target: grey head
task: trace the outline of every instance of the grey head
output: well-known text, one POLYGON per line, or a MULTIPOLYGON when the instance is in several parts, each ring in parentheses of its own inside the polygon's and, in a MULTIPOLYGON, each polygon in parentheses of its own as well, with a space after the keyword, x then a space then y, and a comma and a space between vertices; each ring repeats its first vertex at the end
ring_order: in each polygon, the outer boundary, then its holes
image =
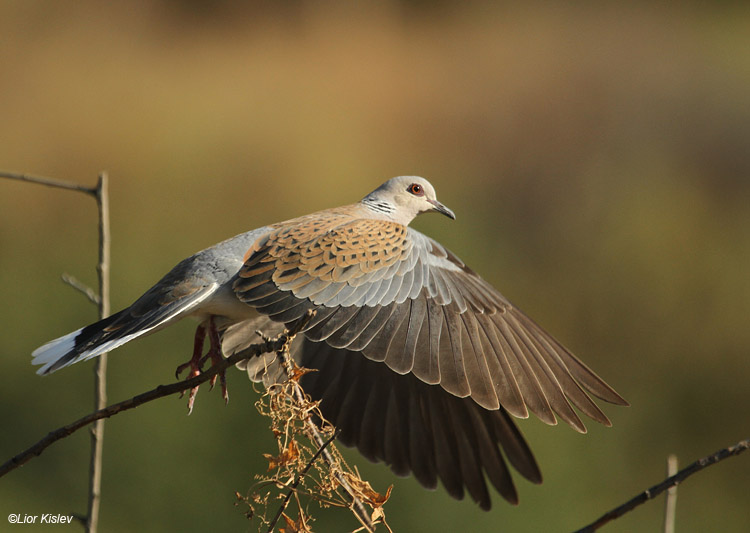
POLYGON ((455 213, 437 200, 434 188, 426 179, 416 176, 398 176, 387 181, 363 198, 361 202, 367 208, 385 218, 402 224, 407 225, 419 214, 429 212, 437 212, 455 220, 455 213))

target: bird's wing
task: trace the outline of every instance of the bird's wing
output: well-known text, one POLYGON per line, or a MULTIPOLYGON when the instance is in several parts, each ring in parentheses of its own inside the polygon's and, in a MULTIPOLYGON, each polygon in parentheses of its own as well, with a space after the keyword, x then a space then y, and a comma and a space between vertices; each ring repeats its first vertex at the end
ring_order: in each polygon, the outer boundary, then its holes
MULTIPOLYGON (((506 460, 529 481, 541 483, 541 474, 531 451, 505 409, 486 410, 470 398, 460 398, 448 393, 439 386, 426 384, 411 374, 399 375, 384 365, 367 359, 361 354, 302 338, 292 344, 292 355, 299 365, 316 371, 307 373, 299 380, 303 390, 315 401, 320 401, 321 414, 340 431, 339 439, 344 445, 357 447, 368 460, 385 462, 397 475, 406 476, 411 472, 424 487, 435 488, 439 479, 452 497, 462 499, 465 491, 484 509, 490 509, 490 497, 484 475, 507 501, 517 503, 518 497, 506 460)), ((230 326, 224 335, 223 348, 227 355, 241 351, 254 340, 256 329, 270 336, 278 333, 283 325, 261 318, 230 326)), ((263 380, 266 386, 284 380, 284 375, 273 353, 238 363, 256 381, 263 380)))
POLYGON ((548 424, 556 423, 555 413, 581 433, 586 429, 570 403, 594 420, 610 426, 610 422, 585 391, 613 404, 628 404, 612 388, 446 248, 417 231, 389 221, 356 218, 337 210, 284 223, 258 239, 248 252, 233 287, 238 298, 274 320, 289 325, 313 308, 317 313, 304 332, 309 340, 322 341, 333 347, 362 353, 369 359, 382 362, 399 374, 411 373, 427 384, 437 384, 459 398, 469 396, 486 409, 504 408, 517 417, 528 417, 527 408, 548 424))

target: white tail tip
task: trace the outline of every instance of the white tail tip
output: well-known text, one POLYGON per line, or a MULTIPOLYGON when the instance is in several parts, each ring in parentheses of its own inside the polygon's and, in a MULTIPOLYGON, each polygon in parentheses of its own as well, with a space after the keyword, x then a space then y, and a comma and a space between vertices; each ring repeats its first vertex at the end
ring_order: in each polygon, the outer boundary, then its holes
MULTIPOLYGON (((83 329, 80 329, 49 342, 35 350, 32 354, 32 365, 45 365, 36 372, 41 375, 46 374, 48 369, 75 347, 75 339, 83 329)), ((73 363, 71 360, 66 366, 73 363)))

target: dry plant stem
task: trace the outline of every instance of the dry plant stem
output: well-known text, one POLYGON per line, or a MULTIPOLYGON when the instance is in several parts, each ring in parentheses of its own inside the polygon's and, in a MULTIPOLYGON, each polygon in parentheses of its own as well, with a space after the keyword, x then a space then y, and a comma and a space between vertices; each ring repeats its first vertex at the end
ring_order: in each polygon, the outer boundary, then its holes
MULTIPOLYGON (((334 469, 333 474, 336 480, 349 495, 351 499, 351 508, 356 517, 368 532, 375 532, 375 527, 364 505, 357 496, 355 491, 344 476, 339 472, 334 469)), ((297 380, 293 379, 293 372, 287 346, 278 351, 277 355, 281 358, 287 377, 293 385, 296 401, 303 406, 305 402, 304 393, 297 380)), ((323 459, 330 467, 335 461, 325 446, 325 442, 312 419, 309 413, 304 421, 315 443, 322 452, 323 459)))
MULTIPOLYGON (((98 180, 96 191, 96 198, 98 210, 99 244, 99 259, 97 267, 99 282, 99 295, 98 307, 100 320, 110 315, 110 283, 109 279, 110 255, 109 199, 108 190, 108 177, 106 173, 101 173, 98 180)), ((97 533, 101 493, 102 461, 104 430, 104 419, 98 419, 91 429, 91 450, 89 476, 89 493, 86 528, 88 533, 97 533)), ((96 360, 94 371, 95 376, 94 393, 94 409, 98 411, 105 408, 107 399, 106 386, 107 354, 103 353, 96 360)))
POLYGON ((81 293, 92 303, 98 307, 100 303, 100 298, 93 289, 87 286, 71 275, 64 272, 61 276, 61 280, 65 283, 81 293))
POLYGON ((276 352, 281 349, 295 333, 302 329, 309 320, 308 318, 297 324, 289 333, 282 334, 278 339, 270 340, 255 344, 239 353, 233 355, 195 377, 167 385, 161 385, 151 390, 94 412, 67 425, 56 429, 32 446, 10 459, 0 466, 0 477, 20 466, 25 464, 34 457, 38 456, 50 445, 99 419, 108 418, 123 411, 129 410, 154 400, 190 389, 208 381, 214 376, 241 361, 266 353, 276 352))
POLYGON ((296 489, 299 485, 301 481, 315 462, 331 442, 336 439, 340 432, 340 430, 336 430, 333 435, 326 440, 323 445, 316 452, 301 471, 297 475, 293 482, 289 487, 289 489, 282 504, 274 517, 271 521, 267 530, 267 533, 271 533, 286 508, 287 508, 292 495, 296 493, 296 489))
MULTIPOLYGON (((664 527, 663 529, 664 533, 674 533, 675 529, 676 504, 677 494, 677 486, 672 486, 667 491, 665 502, 664 527)), ((670 477, 675 475, 678 470, 678 463, 677 456, 673 454, 670 454, 667 459, 667 476, 670 477)))
POLYGON ((48 186, 57 188, 82 192, 93 196, 97 196, 97 188, 88 187, 73 183, 45 177, 26 174, 15 173, 4 171, 0 171, 0 177, 48 186))
POLYGON ((669 477, 660 483, 646 490, 622 505, 606 513, 594 522, 575 532, 576 533, 586 533, 598 530, 604 525, 649 500, 654 498, 666 490, 680 483, 690 476, 703 469, 719 462, 729 457, 737 455, 750 448, 750 439, 746 439, 730 447, 722 449, 711 455, 698 460, 674 475, 669 477))
MULTIPOLYGON (((99 280, 100 296, 96 296, 91 290, 84 287, 76 280, 70 277, 63 276, 63 281, 81 291, 98 306, 100 319, 109 315, 109 258, 110 254, 108 180, 105 173, 100 174, 96 188, 92 188, 69 182, 38 176, 0 171, 0 177, 79 192, 95 197, 97 203, 99 224, 99 262, 97 266, 99 280)), ((91 453, 89 478, 88 513, 85 521, 87 532, 96 533, 98 522, 101 482, 101 467, 103 447, 103 435, 104 431, 103 420, 98 420, 92 429, 91 436, 91 453)), ((106 353, 98 358, 95 369, 95 409, 100 410, 106 406, 106 353)))

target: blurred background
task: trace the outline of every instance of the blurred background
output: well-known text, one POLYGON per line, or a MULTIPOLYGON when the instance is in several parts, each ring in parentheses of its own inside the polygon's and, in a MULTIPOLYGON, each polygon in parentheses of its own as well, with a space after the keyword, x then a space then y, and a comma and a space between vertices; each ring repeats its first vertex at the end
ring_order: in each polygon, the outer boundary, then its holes
MULTIPOLYGON (((319 209, 356 201, 387 178, 403 174, 426 175, 459 218, 423 217, 414 225, 445 244, 588 363, 632 403, 631 408, 604 407, 615 427, 590 426, 588 436, 531 419, 518 421, 546 476, 541 487, 518 480, 521 504, 513 508, 496 497, 493 511, 484 514, 470 501, 454 502, 440 489, 432 493, 351 452, 347 456, 381 492, 396 483, 385 513, 394 531, 567 531, 580 527, 663 478, 667 454, 676 453, 682 465, 750 436, 750 275, 750 10, 745 3, 686 2, 672 9, 644 3, 607 3, 508 5, 489 2, 257 2, 145 0, 118 3, 5 0, 0 7, 0 167, 93 185, 103 169, 111 179, 113 312, 127 305, 183 257, 240 232, 319 209)), ((29 364, 34 347, 96 319, 96 309, 59 279, 64 271, 96 287, 97 233, 95 203, 83 195, 0 179, 0 411, 0 460, 5 461, 54 429, 91 411, 93 364, 81 364, 42 379, 29 364)), ((228 373, 231 402, 225 408, 218 392, 201 389, 194 414, 187 418, 185 401, 172 396, 115 417, 106 423, 101 531, 256 531, 234 504, 234 491, 246 492, 276 446, 254 404, 258 397, 240 372, 228 373)), ((88 434, 82 430, 0 480, 0 521, 9 514, 86 513, 88 434)), ((750 530, 750 454, 703 471, 678 488, 678 532, 750 530)), ((189 357, 195 324, 186 322, 117 350, 109 359, 110 404, 172 380, 175 367, 189 357)), ((604 529, 612 532, 655 531, 662 526, 661 501, 643 506, 604 529)), ((357 526, 348 512, 313 511, 316 531, 347 531, 357 526)))

